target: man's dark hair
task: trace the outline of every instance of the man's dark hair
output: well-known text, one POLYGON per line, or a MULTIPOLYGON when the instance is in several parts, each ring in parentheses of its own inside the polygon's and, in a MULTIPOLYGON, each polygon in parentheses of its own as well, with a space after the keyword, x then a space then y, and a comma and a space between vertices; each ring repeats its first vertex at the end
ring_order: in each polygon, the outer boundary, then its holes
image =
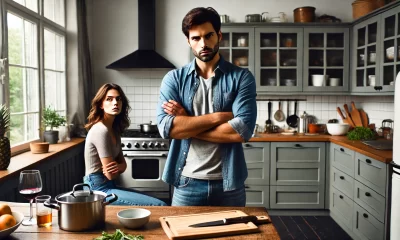
POLYGON ((205 7, 199 7, 191 10, 187 13, 182 22, 182 31, 188 39, 189 37, 189 30, 194 26, 203 24, 207 22, 211 23, 216 33, 219 33, 221 26, 220 16, 219 15, 217 11, 211 7, 203 8, 205 7))

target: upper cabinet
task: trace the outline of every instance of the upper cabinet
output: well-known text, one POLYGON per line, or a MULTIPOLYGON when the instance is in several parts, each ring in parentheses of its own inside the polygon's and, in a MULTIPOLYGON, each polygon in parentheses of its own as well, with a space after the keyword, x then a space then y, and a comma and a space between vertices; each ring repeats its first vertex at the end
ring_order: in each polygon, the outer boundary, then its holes
POLYGON ((400 7, 396 7, 356 24, 353 28, 352 59, 352 91, 357 93, 362 92, 373 93, 386 92, 394 92, 394 82, 397 74, 400 70, 400 30, 399 26, 400 12, 400 7))
POLYGON ((349 28, 328 28, 304 28, 304 60, 303 91, 308 92, 341 92, 348 91, 349 87, 349 81, 348 77, 349 73, 349 28))
POLYGON ((249 28, 243 27, 244 28, 230 27, 225 27, 222 31, 223 36, 220 44, 220 52, 224 59, 240 67, 249 69, 255 75, 254 68, 254 32, 253 28, 249 28))
POLYGON ((303 28, 272 28, 255 28, 255 75, 258 92, 277 92, 298 91, 302 91, 302 57, 303 35, 303 28))

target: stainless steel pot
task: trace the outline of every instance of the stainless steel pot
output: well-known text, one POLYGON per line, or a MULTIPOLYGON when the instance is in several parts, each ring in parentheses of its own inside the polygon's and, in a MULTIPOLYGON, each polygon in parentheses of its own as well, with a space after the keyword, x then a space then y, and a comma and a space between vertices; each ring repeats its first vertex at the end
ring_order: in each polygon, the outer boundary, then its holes
POLYGON ((117 200, 119 198, 114 194, 108 195, 100 191, 91 191, 89 184, 75 184, 72 192, 64 193, 57 196, 56 197, 57 204, 47 201, 43 204, 47 207, 58 210, 58 223, 60 228, 67 231, 83 231, 91 229, 104 227, 105 223, 105 206, 117 200), (90 191, 76 190, 77 187, 82 187, 87 186, 90 191), (109 201, 105 201, 107 197, 113 197, 109 201))
POLYGON ((146 133, 154 133, 158 132, 158 128, 156 124, 152 124, 152 121, 149 122, 151 123, 146 124, 142 124, 138 125, 140 126, 140 131, 146 133))

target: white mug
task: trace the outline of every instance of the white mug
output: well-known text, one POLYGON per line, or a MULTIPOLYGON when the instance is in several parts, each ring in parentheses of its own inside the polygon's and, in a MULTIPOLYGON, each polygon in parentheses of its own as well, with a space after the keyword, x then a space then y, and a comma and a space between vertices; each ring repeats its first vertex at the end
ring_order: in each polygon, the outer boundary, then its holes
POLYGON ((340 78, 329 78, 329 85, 332 86, 339 86, 340 84, 340 78))
POLYGON ((375 75, 368 75, 368 86, 375 86, 376 79, 375 75))

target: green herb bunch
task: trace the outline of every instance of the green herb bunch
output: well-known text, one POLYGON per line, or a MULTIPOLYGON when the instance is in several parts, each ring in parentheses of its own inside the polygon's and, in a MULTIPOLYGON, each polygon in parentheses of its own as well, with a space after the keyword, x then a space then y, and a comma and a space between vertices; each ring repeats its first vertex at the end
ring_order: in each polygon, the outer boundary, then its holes
POLYGON ((355 127, 353 130, 347 133, 347 138, 350 140, 370 140, 375 138, 375 134, 370 128, 364 127, 355 127))
POLYGON ((112 234, 108 234, 108 233, 103 231, 101 236, 93 239, 95 240, 142 240, 145 238, 141 235, 134 235, 126 234, 122 231, 120 229, 116 229, 116 232, 112 234))

